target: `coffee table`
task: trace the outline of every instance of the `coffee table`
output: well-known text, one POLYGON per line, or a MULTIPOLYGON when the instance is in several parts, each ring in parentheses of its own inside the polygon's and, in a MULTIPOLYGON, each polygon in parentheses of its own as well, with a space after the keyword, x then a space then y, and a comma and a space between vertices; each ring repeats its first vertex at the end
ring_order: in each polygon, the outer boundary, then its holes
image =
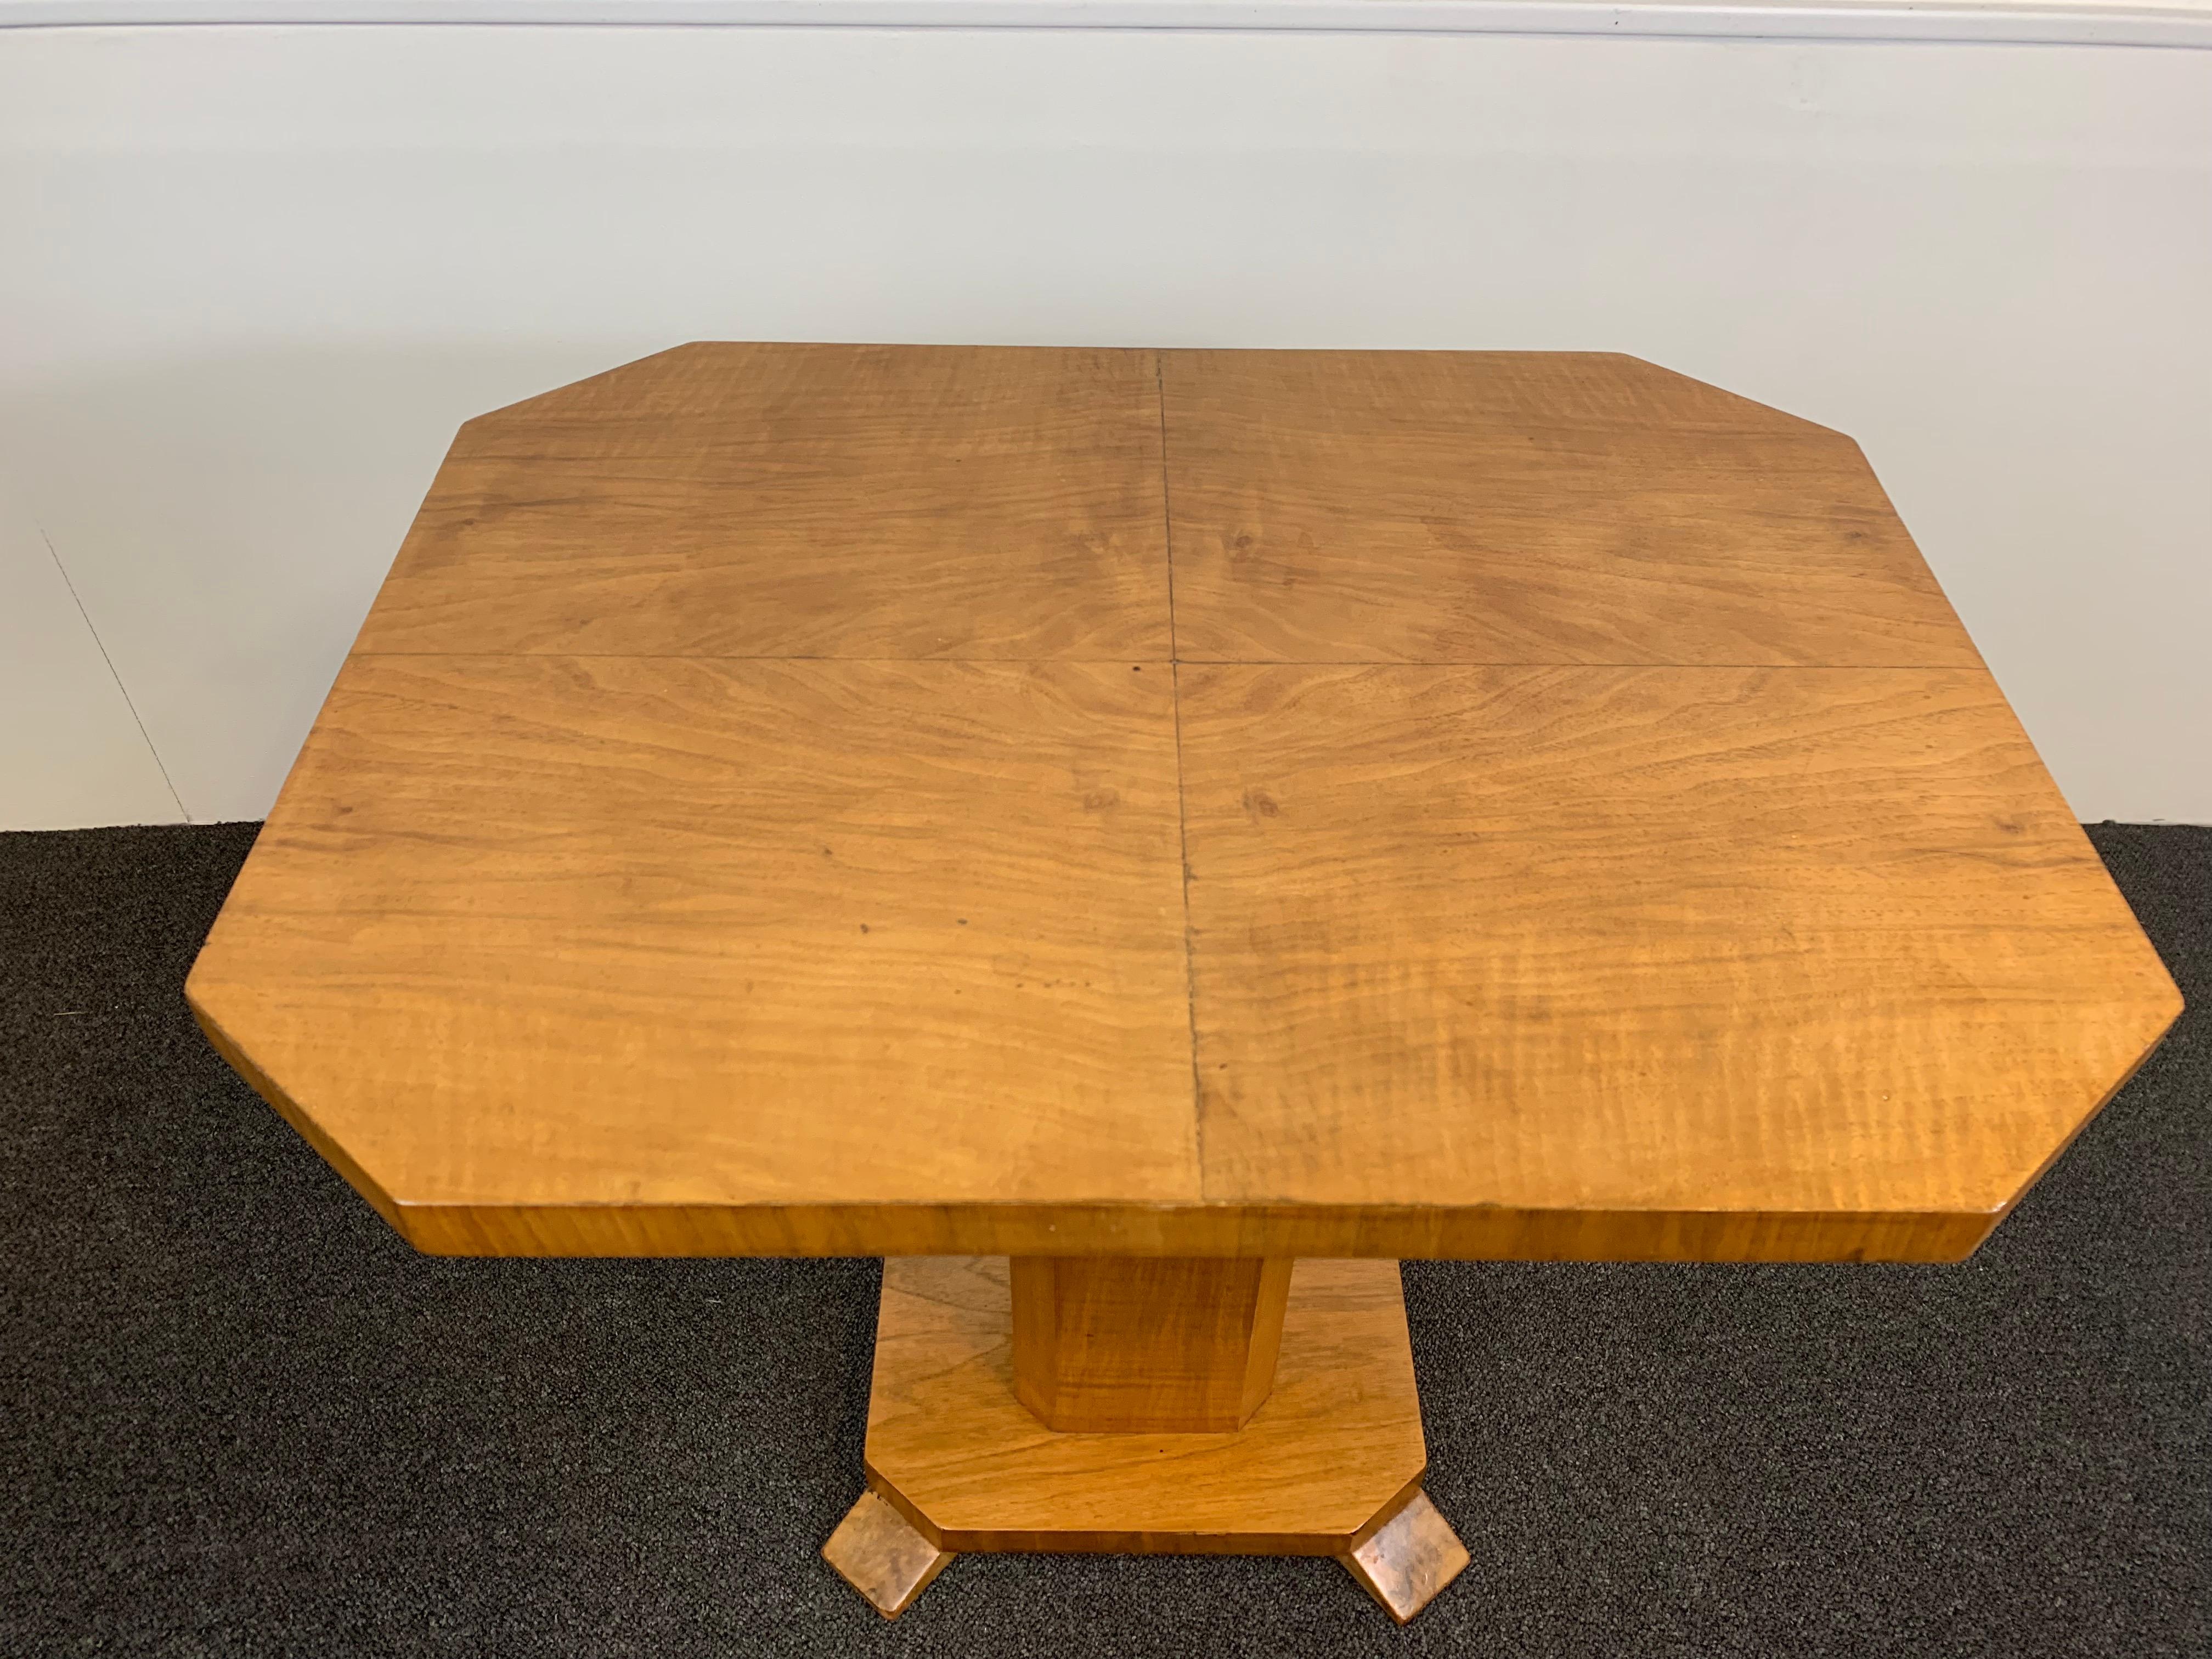
POLYGON ((1061 349, 692 344, 470 421, 461 430, 197 964, 187 993, 214 1045, 411 1243, 438 1254, 886 1256, 862 1496, 824 1554, 887 1615, 967 1550, 1115 1550, 1330 1553, 1403 1620, 1468 1559, 1421 1487, 1425 1456, 1396 1260, 1948 1261, 1970 1253, 2173 1021, 2179 999, 1852 442, 1826 429, 1626 357, 1588 355, 1061 349))

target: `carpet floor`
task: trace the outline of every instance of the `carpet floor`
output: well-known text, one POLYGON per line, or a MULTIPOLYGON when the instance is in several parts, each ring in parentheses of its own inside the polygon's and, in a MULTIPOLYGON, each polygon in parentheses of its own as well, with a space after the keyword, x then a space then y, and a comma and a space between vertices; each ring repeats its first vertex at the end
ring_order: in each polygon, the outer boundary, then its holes
POLYGON ((2207 1308, 2212 1194, 2212 830, 2102 825, 2092 834, 2193 1005, 2167 1042, 1975 1258, 1956 1267, 1409 1264, 1406 1277, 1431 1455, 1429 1490, 1471 1548, 1474 1565, 1403 1632, 1325 1559, 966 1557, 895 1625, 885 1625, 820 1561, 817 1548, 857 1492, 878 1270, 872 1261, 584 1262, 430 1260, 411 1252, 204 1046, 181 1001, 181 980, 254 833, 230 825, 0 836, 0 1655, 2154 1655, 2212 1652, 2212 1350, 2207 1308))

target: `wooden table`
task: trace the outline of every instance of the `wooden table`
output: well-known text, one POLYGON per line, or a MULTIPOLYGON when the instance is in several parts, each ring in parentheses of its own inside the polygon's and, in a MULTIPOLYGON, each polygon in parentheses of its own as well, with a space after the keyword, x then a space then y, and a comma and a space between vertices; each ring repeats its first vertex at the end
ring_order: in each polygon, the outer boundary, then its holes
POLYGON ((1468 1560, 1419 1486, 1425 1460, 1396 1258, 1939 1261, 1968 1255, 2166 1030, 2179 1000, 1852 442, 1833 432, 1624 356, 1574 355, 692 345, 471 420, 461 431, 189 981, 214 1044, 415 1245, 450 1255, 887 1255, 862 1496, 824 1553, 888 1615, 961 1551, 1006 1549, 1328 1553, 1404 1620, 1468 1560))

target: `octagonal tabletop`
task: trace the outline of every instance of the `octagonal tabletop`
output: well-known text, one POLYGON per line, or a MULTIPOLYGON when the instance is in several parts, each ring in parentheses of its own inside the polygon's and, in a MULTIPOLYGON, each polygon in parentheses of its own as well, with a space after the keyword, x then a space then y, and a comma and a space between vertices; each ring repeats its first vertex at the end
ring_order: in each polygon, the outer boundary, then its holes
POLYGON ((1631 358, 1605 356, 697 345, 672 350, 470 422, 460 432, 188 984, 213 1041, 406 1237, 428 1250, 510 1253, 1080 1253, 1940 1260, 1967 1253, 2157 1042, 2179 999, 1850 441, 1631 358))

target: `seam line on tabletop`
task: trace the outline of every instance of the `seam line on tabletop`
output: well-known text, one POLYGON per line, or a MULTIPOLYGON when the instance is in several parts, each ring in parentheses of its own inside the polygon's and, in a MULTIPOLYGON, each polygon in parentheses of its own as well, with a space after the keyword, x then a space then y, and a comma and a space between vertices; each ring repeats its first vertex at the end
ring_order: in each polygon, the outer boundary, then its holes
POLYGON ((1194 951, 1190 902, 1190 872, 1176 618, 1172 518, 1164 385, 1164 353, 1155 350, 1155 376, 1159 418, 1161 501, 1169 625, 1171 708, 1176 767, 1179 858, 1186 966, 1188 1027, 1190 1048, 1194 1142, 1200 1203, 1208 1201, 1204 1097, 1199 1059, 1194 951))
POLYGON ((482 658, 506 659, 682 660, 696 661, 848 663, 859 665, 1030 665, 1057 664, 1099 666, 1167 662, 1170 657, 1139 653, 1095 657, 1042 656, 1036 657, 852 656, 818 653, 750 653, 580 651, 500 651, 464 648, 399 650, 357 647, 349 655, 358 657, 482 658))
POLYGON ((1764 670, 1780 672, 1982 672, 1982 664, 1951 662, 1870 663, 1675 662, 1661 660, 1594 662, 1577 659, 1407 659, 1193 658, 1154 656, 1139 653, 1099 657, 841 656, 830 654, 540 651, 492 651, 477 649, 398 650, 358 647, 349 654, 355 657, 496 659, 513 659, 687 660, 713 662, 799 662, 866 665, 1030 665, 1051 664, 1103 665, 1141 662, 1198 666, 1430 668, 1545 668, 1621 670, 1646 669, 1672 672, 1764 670))
POLYGON ((75 586, 74 583, 51 539, 41 525, 38 531, 75 605, 132 718, 182 820, 188 824, 192 822, 134 702, 75 586))
POLYGON ((1596 662, 1575 659, 1417 659, 1382 658, 1326 659, 1213 659, 1178 657, 1176 662, 1193 666, 1348 667, 1401 668, 1538 668, 1636 670, 1645 669, 1672 672, 1766 670, 1784 672, 1968 672, 1981 668, 1979 663, 1863 663, 1680 662, 1659 660, 1596 662))

